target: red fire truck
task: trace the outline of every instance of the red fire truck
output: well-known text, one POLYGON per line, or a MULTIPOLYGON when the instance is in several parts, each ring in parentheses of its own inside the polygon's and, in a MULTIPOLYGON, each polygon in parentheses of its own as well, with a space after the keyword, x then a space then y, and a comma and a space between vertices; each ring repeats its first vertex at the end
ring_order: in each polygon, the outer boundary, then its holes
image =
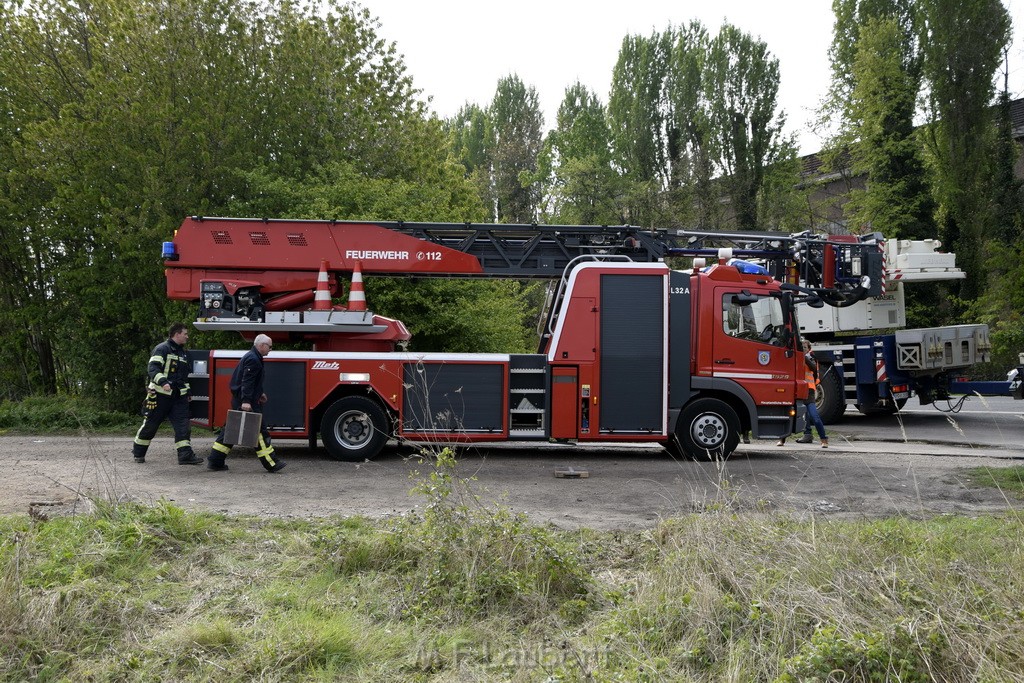
MULTIPOLYGON (((662 259, 676 254, 711 255, 708 249, 686 249, 696 233, 670 233, 631 227, 445 224, 197 218, 187 218, 164 248, 168 297, 199 302, 198 330, 236 330, 247 340, 262 332, 279 342, 310 342, 311 351, 275 351, 266 358, 267 403, 263 418, 274 438, 320 439, 332 458, 356 462, 376 456, 391 438, 417 442, 563 441, 568 442, 653 442, 692 458, 725 458, 733 452, 745 430, 762 439, 792 434, 806 386, 794 312, 797 299, 853 300, 871 290, 869 273, 878 250, 864 240, 830 243, 786 236, 750 235, 736 254, 775 258, 781 271, 794 270, 804 251, 816 249, 829 268, 815 293, 745 261, 734 262, 728 249, 715 250, 716 263, 684 271, 670 269, 662 259), (362 275, 557 278, 558 282, 537 354, 451 354, 404 350, 411 336, 402 323, 367 311, 362 295, 362 275), (332 302, 341 292, 338 273, 353 276, 347 307, 332 302)), ((222 428, 230 404, 229 379, 244 350, 192 351, 193 421, 199 426, 222 428)))

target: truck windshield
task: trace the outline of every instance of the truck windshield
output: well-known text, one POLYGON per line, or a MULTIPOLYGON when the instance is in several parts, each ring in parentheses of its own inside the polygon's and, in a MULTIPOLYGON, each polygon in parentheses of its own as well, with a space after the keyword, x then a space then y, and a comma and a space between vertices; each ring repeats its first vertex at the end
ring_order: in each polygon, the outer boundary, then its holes
POLYGON ((736 294, 725 294, 723 298, 723 328, 725 333, 733 337, 775 346, 784 346, 785 317, 781 301, 777 297, 765 296, 757 296, 756 301, 740 303, 739 298, 736 294))

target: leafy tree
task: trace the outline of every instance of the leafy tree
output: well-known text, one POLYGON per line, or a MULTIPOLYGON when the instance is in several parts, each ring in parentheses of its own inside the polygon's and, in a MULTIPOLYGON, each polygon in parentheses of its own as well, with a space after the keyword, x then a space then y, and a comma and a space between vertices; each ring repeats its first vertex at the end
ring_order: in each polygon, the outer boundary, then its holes
POLYGON ((623 42, 613 76, 609 108, 616 163, 623 174, 628 194, 625 214, 633 222, 678 225, 694 219, 706 227, 725 227, 725 218, 720 211, 720 197, 730 198, 734 224, 749 229, 780 221, 789 210, 782 198, 797 181, 794 146, 782 133, 785 117, 777 110, 778 63, 761 43, 728 24, 712 39, 698 22, 679 30, 672 29, 648 37, 628 36, 623 42))
POLYGON ((1017 178, 1013 168, 1022 151, 1014 139, 1011 115, 1011 103, 1008 86, 1004 84, 996 106, 996 125, 997 131, 994 148, 992 181, 994 189, 994 228, 991 235, 997 244, 1009 245, 1024 242, 1024 182, 1017 178))
POLYGON ((488 110, 491 132, 487 138, 493 142, 491 159, 496 201, 496 217, 499 222, 514 223, 536 223, 540 200, 538 183, 531 181, 536 175, 538 158, 542 142, 542 116, 536 91, 533 87, 527 88, 517 75, 512 75, 499 80, 495 95, 488 110))
POLYGON ((779 61, 771 56, 766 44, 726 23, 712 42, 707 66, 704 71, 704 95, 710 102, 710 125, 718 137, 719 163, 724 175, 722 182, 731 201, 735 223, 742 229, 764 229, 768 205, 774 198, 765 193, 768 173, 782 173, 793 186, 796 182, 795 166, 790 163, 795 157, 795 146, 783 133, 785 117, 778 109, 779 61))
POLYGON ((853 65, 858 53, 861 28, 872 19, 880 20, 884 19, 894 22, 904 40, 900 53, 902 70, 912 79, 920 79, 921 55, 918 42, 920 34, 920 15, 916 7, 916 0, 832 0, 834 18, 833 37, 829 52, 832 76, 829 95, 823 104, 823 114, 828 121, 836 123, 842 131, 851 119, 849 115, 849 108, 856 82, 853 65))
POLYGON ((1014 175, 1014 165, 1022 150, 1013 140, 1010 112, 1010 98, 1004 79, 1004 86, 1000 94, 996 108, 997 133, 993 158, 993 190, 992 229, 984 251, 985 290, 969 308, 971 319, 987 323, 990 327, 993 346, 993 364, 996 369, 994 376, 1017 363, 1017 355, 1024 347, 1024 247, 1024 184, 1014 175))
POLYGON ((870 226, 891 238, 912 239, 928 239, 935 235, 934 206, 926 180, 926 171, 920 156, 920 145, 914 134, 913 118, 919 82, 905 67, 909 59, 904 35, 895 19, 871 18, 860 28, 858 45, 852 68, 854 83, 849 111, 853 136, 853 170, 867 177, 866 188, 853 194, 846 210, 855 226, 870 226))
POLYGON ((960 265, 969 275, 961 286, 961 295, 968 300, 976 299, 983 287, 981 246, 989 234, 988 227, 992 220, 989 187, 995 130, 992 105, 995 91, 994 77, 1010 39, 1010 20, 1007 10, 999 0, 919 0, 925 17, 924 70, 929 87, 929 107, 932 118, 929 141, 938 174, 937 192, 940 198, 942 239, 957 252, 960 265))
POLYGON ((550 190, 555 222, 567 224, 614 224, 624 222, 617 209, 616 200, 620 192, 619 177, 612 164, 610 134, 605 107, 595 94, 578 82, 567 88, 557 114, 557 126, 546 139, 543 158, 548 159, 546 165, 555 167, 550 171, 550 190))
MULTIPOLYGON (((185 315, 184 306, 166 301, 157 244, 171 236, 184 215, 227 213, 226 207, 244 202, 273 204, 259 193, 275 180, 303 183, 340 161, 357 176, 413 186, 464 182, 447 162, 441 125, 428 119, 395 48, 377 36, 377 25, 365 10, 327 0, 300 7, 284 0, 239 3, 229 0, 96 0, 83 5, 43 1, 17 6, 3 3, 0 27, 0 69, 5 75, 1 96, 5 114, 0 134, 4 178, 0 205, 8 209, 0 223, 5 241, 0 257, 5 274, 2 298, 19 309, 2 320, 17 325, 4 331, 4 346, 29 354, 19 374, 19 391, 74 390, 103 397, 114 407, 134 406, 143 388, 139 369, 171 319, 185 315)), ((461 206, 471 191, 454 189, 447 200, 461 206)), ((292 209, 282 201, 273 215, 289 215, 292 209)), ((410 204, 412 191, 398 193, 410 204)))
MULTIPOLYGON (((859 102, 863 111, 868 90, 862 87, 857 101, 854 92, 857 85, 856 64, 863 27, 871 21, 886 22, 887 30, 894 26, 901 37, 899 47, 879 56, 874 66, 879 69, 883 64, 890 70, 897 66, 904 83, 904 91, 911 89, 916 94, 921 86, 921 54, 919 45, 921 17, 913 0, 833 0, 834 23, 832 43, 829 52, 832 76, 829 93, 822 105, 820 125, 830 132, 826 148, 821 154, 826 171, 848 175, 852 170, 846 166, 855 156, 855 146, 862 160, 860 172, 869 164, 863 160, 867 150, 860 141, 862 112, 854 111, 855 102, 859 102)), ((899 148, 897 131, 913 131, 915 109, 913 101, 910 108, 893 106, 884 115, 884 136, 879 129, 875 142, 886 141, 905 157, 908 150, 899 148)), ((854 231, 860 228, 858 221, 870 220, 870 216, 852 216, 857 210, 856 202, 846 213, 854 231)), ((886 102, 873 103, 876 124, 881 122, 886 102)), ((883 165, 882 152, 878 150, 873 154, 876 167, 883 165)), ((862 70, 869 68, 870 56, 865 54, 861 56, 862 70)), ((874 229, 889 234, 888 225, 874 225, 874 229)), ((891 89, 897 80, 890 72, 887 87, 891 89)), ((884 82, 876 77, 873 87, 876 91, 884 82)), ((856 189, 851 182, 846 192, 851 193, 856 189)))
POLYGON ((711 41, 706 29, 698 22, 693 22, 684 29, 676 32, 671 51, 671 67, 668 74, 667 89, 670 117, 669 139, 672 144, 670 155, 673 160, 671 189, 675 196, 672 202, 682 218, 691 217, 696 226, 707 229, 724 227, 718 184, 713 182, 721 155, 712 120, 711 102, 706 93, 707 66, 711 50, 711 41))
POLYGON ((481 198, 486 205, 493 208, 496 202, 495 191, 492 181, 492 164, 491 159, 495 144, 493 137, 493 130, 486 111, 477 105, 466 103, 453 118, 445 122, 444 127, 448 137, 450 154, 464 166, 466 175, 478 189, 481 198))
POLYGON ((627 222, 642 225, 655 223, 660 196, 668 188, 669 166, 666 132, 665 84, 669 66, 671 34, 653 33, 650 37, 628 36, 623 40, 613 73, 608 109, 615 162, 627 184, 623 210, 627 222))

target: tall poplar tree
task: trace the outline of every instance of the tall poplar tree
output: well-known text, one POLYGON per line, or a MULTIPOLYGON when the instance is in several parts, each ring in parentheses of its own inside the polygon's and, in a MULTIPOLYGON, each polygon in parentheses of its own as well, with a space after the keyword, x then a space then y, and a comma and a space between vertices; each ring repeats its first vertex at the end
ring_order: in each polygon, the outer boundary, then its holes
POLYGON ((717 146, 723 173, 722 182, 730 199, 736 227, 743 229, 765 229, 770 202, 777 198, 769 196, 765 189, 778 186, 767 183, 768 176, 773 173, 785 176, 793 186, 797 179, 794 164, 795 146, 784 134, 785 115, 778 109, 779 61, 771 55, 765 43, 754 38, 731 25, 725 24, 713 40, 703 82, 705 97, 709 100, 710 124, 718 138, 717 146))
POLYGON ((476 104, 466 103, 455 116, 444 123, 448 137, 449 151, 458 162, 464 167, 466 176, 476 187, 482 202, 488 207, 488 216, 494 213, 496 201, 493 173, 492 156, 495 145, 493 130, 487 112, 476 104))
POLYGON ((707 92, 708 65, 711 51, 711 38, 703 25, 696 21, 675 32, 671 52, 671 65, 667 80, 667 98, 669 106, 672 168, 671 190, 675 196, 672 204, 696 227, 703 229, 719 229, 723 227, 722 203, 719 199, 719 187, 713 180, 720 171, 718 164, 721 157, 719 142, 712 120, 711 102, 707 92))
POLYGON ((919 0, 925 19, 924 70, 928 85, 929 110, 932 118, 929 140, 938 173, 937 189, 941 204, 941 227, 943 241, 957 252, 959 266, 969 274, 961 286, 961 295, 968 300, 976 299, 984 287, 982 245, 991 235, 993 193, 990 189, 995 137, 995 78, 1004 50, 1009 43, 1011 26, 1008 12, 1000 0, 919 0))
POLYGON ((615 162, 624 179, 627 192, 622 210, 627 222, 639 225, 652 225, 659 220, 659 208, 668 185, 671 167, 667 144, 665 87, 669 66, 669 57, 672 38, 670 33, 662 34, 656 32, 649 36, 627 36, 623 40, 613 73, 608 108, 615 162))
POLYGON ((872 17, 859 27, 859 36, 852 66, 853 87, 848 111, 853 138, 852 147, 853 171, 866 176, 866 188, 853 193, 845 211, 854 226, 879 230, 889 237, 905 239, 926 239, 935 237, 934 209, 919 143, 914 133, 913 119, 919 84, 918 80, 906 67, 912 58, 902 30, 894 19, 872 17))
POLYGON ((536 223, 540 199, 539 185, 535 178, 537 170, 537 160, 541 149, 543 119, 536 90, 532 86, 528 88, 519 77, 514 74, 499 80, 494 97, 488 109, 488 120, 491 127, 488 139, 492 144, 491 161, 496 204, 496 220, 507 223, 536 223))
POLYGON ((550 190, 553 207, 553 217, 557 222, 569 224, 611 224, 624 222, 616 202, 621 191, 618 175, 612 165, 611 135, 607 120, 606 109, 596 94, 578 82, 567 88, 557 114, 557 126, 546 138, 545 151, 552 165, 550 190))

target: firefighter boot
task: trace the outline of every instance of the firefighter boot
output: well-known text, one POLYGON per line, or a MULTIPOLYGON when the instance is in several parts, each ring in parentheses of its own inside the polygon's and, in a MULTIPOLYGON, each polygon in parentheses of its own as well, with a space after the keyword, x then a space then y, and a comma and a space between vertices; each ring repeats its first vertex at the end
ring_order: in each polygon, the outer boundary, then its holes
POLYGON ((204 459, 195 454, 190 447, 178 449, 178 465, 198 465, 203 463, 204 459))
POLYGON ((813 439, 812 435, 806 433, 799 437, 796 441, 796 443, 807 444, 812 443, 813 439))
POLYGON ((227 471, 229 468, 225 461, 227 455, 232 448, 215 440, 210 453, 207 459, 207 469, 213 471, 227 471))
POLYGON ((274 457, 273 450, 269 453, 264 455, 259 455, 258 457, 261 463, 268 472, 275 473, 283 469, 287 464, 283 461, 274 457))
MULTIPOLYGON (((149 439, 143 439, 137 435, 133 443, 132 454, 136 463, 144 463, 150 442, 149 439)), ((145 423, 139 431, 140 435, 145 427, 145 423)))
POLYGON ((261 463, 269 472, 274 473, 279 471, 286 466, 285 462, 275 457, 275 450, 268 437, 264 437, 264 434, 259 434, 258 441, 257 456, 261 463))

